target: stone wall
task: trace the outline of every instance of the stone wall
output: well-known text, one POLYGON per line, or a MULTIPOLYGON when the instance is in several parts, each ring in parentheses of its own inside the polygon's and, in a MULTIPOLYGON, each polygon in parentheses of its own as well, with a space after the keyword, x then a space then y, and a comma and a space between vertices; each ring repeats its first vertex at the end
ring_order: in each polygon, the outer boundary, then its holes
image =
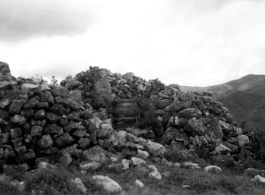
POLYGON ((232 118, 227 109, 208 92, 201 92, 185 93, 179 89, 177 84, 166 86, 158 80, 146 81, 130 73, 123 75, 109 72, 109 81, 111 85, 113 98, 119 98, 123 99, 132 98, 139 100, 141 110, 140 117, 140 124, 141 130, 134 127, 116 131, 112 126, 110 116, 104 108, 96 110, 92 107, 94 72, 96 67, 92 67, 85 72, 81 72, 73 78, 69 76, 61 82, 61 86, 49 85, 40 79, 15 78, 11 76, 8 65, 0 62, 0 70, 3 69, 0 78, 0 159, 12 163, 18 162, 33 161, 44 156, 55 154, 63 150, 67 151, 72 157, 77 156, 83 151, 94 146, 99 146, 113 153, 121 153, 125 159, 147 150, 151 155, 163 157, 166 150, 177 153, 182 150, 194 150, 208 152, 212 154, 237 154, 240 148, 249 142, 248 136, 242 129, 234 125, 232 118), (148 139, 156 140, 163 144, 163 146, 148 139))

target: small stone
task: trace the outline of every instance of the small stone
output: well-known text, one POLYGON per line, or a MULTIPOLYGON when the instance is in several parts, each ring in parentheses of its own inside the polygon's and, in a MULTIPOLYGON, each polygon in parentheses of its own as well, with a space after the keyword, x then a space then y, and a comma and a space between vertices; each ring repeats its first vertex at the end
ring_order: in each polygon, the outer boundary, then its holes
POLYGON ((9 106, 11 102, 10 103, 10 99, 6 98, 7 99, 2 99, 0 102, 0 108, 3 108, 4 109, 9 106))
POLYGON ((40 109, 42 110, 37 110, 35 114, 35 119, 40 120, 45 119, 45 113, 44 109, 40 109))
POLYGON ((75 178, 77 179, 72 179, 71 182, 75 184, 77 188, 85 194, 87 193, 87 189, 80 178, 75 178))
POLYGON ((25 102, 25 100, 13 100, 12 104, 10 105, 9 112, 11 114, 16 114, 20 113, 21 109, 25 102))
POLYGON ((39 162, 37 168, 38 169, 56 169, 57 167, 48 163, 49 162, 39 162))
POLYGON ((200 116, 200 111, 198 109, 194 108, 189 108, 185 109, 179 112, 178 115, 179 118, 183 118, 188 120, 192 118, 200 116))
POLYGON ((101 163, 93 161, 94 162, 88 162, 85 161, 81 162, 79 166, 81 170, 90 170, 94 171, 98 169, 101 165, 101 163))
POLYGON ((96 175, 91 178, 94 180, 96 185, 101 187, 108 193, 119 193, 123 190, 122 189, 118 183, 108 177, 108 176, 96 175))
POLYGON ((204 136, 206 132, 205 123, 205 122, 204 118, 199 118, 198 120, 195 116, 194 118, 192 118, 188 121, 187 128, 188 130, 196 135, 200 136, 204 136))
POLYGON ((260 176, 261 175, 257 175, 252 179, 251 180, 251 181, 256 182, 265 183, 265 178, 260 176))
POLYGON ((61 128, 63 127, 61 127, 56 124, 48 124, 44 129, 44 133, 47 134, 54 135, 59 133, 64 130, 61 128))
POLYGON ((151 170, 150 174, 149 172, 149 177, 159 180, 163 179, 162 178, 161 174, 160 174, 157 169, 154 165, 150 165, 148 166, 149 170, 151 170))
POLYGON ((4 133, 1 133, 0 136, 0 146, 2 144, 6 144, 10 142, 10 133, 8 132, 4 133))
POLYGON ((59 86, 57 87, 56 85, 56 87, 51 89, 51 94, 56 97, 56 96, 65 97, 69 96, 69 92, 67 88, 59 86))
POLYGON ((165 154, 167 150, 166 149, 163 145, 159 144, 160 143, 153 142, 150 140, 149 140, 145 143, 144 147, 145 146, 148 152, 154 156, 164 157, 165 154))
POLYGON ((223 170, 219 167, 214 165, 211 165, 207 166, 203 169, 207 172, 209 172, 216 173, 220 172, 223 170))
POLYGON ((132 157, 131 160, 131 164, 135 166, 142 165, 146 164, 146 163, 143 159, 135 157, 132 157))
POLYGON ((80 120, 80 112, 78 111, 75 111, 71 112, 71 113, 67 115, 67 119, 70 120, 75 120, 76 121, 80 120))
POLYGON ((88 138, 80 138, 78 141, 79 147, 84 150, 85 149, 87 149, 90 145, 90 139, 88 138))
POLYGON ((6 111, 2 109, 0 109, 0 118, 4 119, 8 119, 9 117, 9 113, 6 111))
POLYGON ((15 128, 10 130, 10 133, 11 139, 14 139, 19 137, 23 135, 23 132, 21 128, 17 127, 15 128))
POLYGON ((61 116, 54 113, 48 112, 46 116, 46 117, 50 122, 54 123, 59 121, 61 117, 61 116))
POLYGON ((122 169, 124 170, 128 170, 129 169, 130 161, 126 159, 123 159, 121 163, 122 163, 122 169))
POLYGON ((145 187, 144 186, 144 185, 140 180, 136 179, 135 182, 136 187, 141 188, 145 187))
POLYGON ((33 137, 38 136, 36 137, 41 137, 43 133, 43 127, 35 125, 33 127, 32 125, 31 132, 31 136, 33 137))
POLYGON ((231 149, 222 144, 221 144, 215 148, 214 153, 218 153, 225 154, 232 151, 231 149))
POLYGON ((34 109, 25 109, 21 111, 21 115, 25 117, 31 117, 35 116, 34 109))
POLYGON ((29 99, 24 105, 25 110, 26 109, 30 109, 36 107, 36 105, 37 105, 39 101, 38 101, 34 98, 29 99))
POLYGON ((27 118, 20 115, 13 115, 15 116, 11 117, 10 122, 17 125, 22 125, 26 122, 27 118))
POLYGON ((175 163, 174 166, 179 168, 180 166, 181 168, 181 164, 179 163, 175 163))
POLYGON ((143 151, 139 149, 137 149, 137 157, 144 159, 147 159, 150 155, 147 151, 143 151))
POLYGON ((50 135, 43 135, 40 140, 38 140, 37 144, 39 148, 48 149, 46 148, 51 148, 53 144, 53 141, 50 135))
POLYGON ((74 141, 74 139, 70 136, 68 132, 65 133, 61 136, 55 139, 55 142, 57 146, 61 147, 65 147, 71 145, 74 141))
POLYGON ((238 139, 238 143, 239 147, 245 146, 244 145, 249 143, 249 139, 248 136, 244 135, 240 135, 236 138, 238 139))
POLYGON ((102 162, 100 163, 105 162, 106 162, 107 159, 106 152, 104 149, 99 146, 95 146, 91 148, 83 151, 83 154, 86 159, 86 160, 91 161, 102 162))
POLYGON ((190 169, 200 169, 200 166, 198 164, 190 162, 184 162, 183 165, 185 168, 190 169))

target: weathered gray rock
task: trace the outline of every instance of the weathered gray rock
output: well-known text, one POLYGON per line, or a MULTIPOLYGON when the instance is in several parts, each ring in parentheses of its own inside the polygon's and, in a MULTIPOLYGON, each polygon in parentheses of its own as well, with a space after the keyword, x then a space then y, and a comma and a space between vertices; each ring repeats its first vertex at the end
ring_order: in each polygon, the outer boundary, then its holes
POLYGON ((159 172, 155 166, 153 165, 148 165, 148 169, 150 170, 149 175, 149 177, 159 180, 163 179, 162 178, 161 174, 159 172))
POLYGON ((184 162, 183 165, 184 168, 191 169, 200 169, 200 166, 198 164, 190 162, 184 162))
POLYGON ((17 100, 13 100, 12 104, 10 105, 9 112, 11 114, 19 114, 23 105, 24 105, 26 101, 21 99, 17 100))
POLYGON ((128 170, 130 166, 130 160, 124 159, 123 158, 121 163, 122 165, 122 169, 124 170, 128 170))
POLYGON ((239 147, 245 146, 244 145, 249 143, 249 139, 248 136, 244 135, 240 135, 236 138, 238 139, 238 143, 239 147))
POLYGON ((231 149, 222 144, 221 144, 217 146, 214 151, 215 153, 228 154, 226 153, 233 151, 231 149))
POLYGON ((6 144, 10 142, 10 133, 8 132, 4 133, 1 133, 0 136, 0 144, 6 144))
POLYGON ((195 117, 199 117, 201 114, 201 113, 198 109, 192 108, 188 108, 186 109, 185 109, 179 112, 178 115, 179 118, 183 118, 188 120, 195 117))
POLYGON ((23 132, 21 128, 17 127, 10 130, 10 135, 11 139, 14 139, 22 136, 23 134, 23 132))
POLYGON ((28 118, 30 117, 34 117, 35 115, 35 113, 34 109, 24 109, 21 111, 21 115, 28 118))
POLYGON ((96 185, 103 188, 107 193, 119 193, 123 190, 122 189, 118 183, 111 179, 107 176, 97 175, 93 176, 92 178, 95 182, 96 185))
POLYGON ((146 164, 146 163, 143 159, 135 157, 132 157, 131 160, 131 164, 135 166, 142 165, 146 164))
POLYGON ((69 90, 70 90, 83 84, 79 81, 73 79, 71 80, 67 83, 66 82, 65 88, 69 90))
POLYGON ((69 96, 69 92, 67 88, 59 86, 57 86, 51 89, 51 93, 54 97, 58 96, 62 97, 66 97, 69 96))
POLYGON ((44 91, 46 92, 42 92, 40 98, 40 102, 46 102, 50 104, 54 104, 54 98, 50 92, 51 91, 44 91))
POLYGON ((147 150, 151 155, 160 157, 164 157, 164 155, 165 155, 167 151, 165 147, 162 145, 158 143, 154 142, 150 141, 152 140, 147 140, 147 141, 144 145, 147 150))
POLYGON ((107 159, 106 151, 102 148, 99 146, 95 146, 91 148, 83 151, 83 155, 85 158, 87 160, 91 162, 93 161, 98 162, 105 162, 107 159))
POLYGON ((33 127, 32 125, 31 132, 31 136, 34 137, 41 137, 43 133, 43 127, 35 125, 33 127))
POLYGON ((46 114, 44 109, 40 109, 42 110, 37 110, 35 114, 35 119, 40 120, 45 119, 45 116, 46 114))
POLYGON ((141 189, 142 187, 143 189, 144 185, 140 180, 136 179, 135 182, 135 186, 141 189))
POLYGON ((206 131, 205 122, 204 118, 199 118, 198 120, 195 116, 194 118, 192 118, 188 121, 187 128, 190 132, 194 133, 194 135, 202 136, 206 134, 206 131))
POLYGON ((26 122, 27 118, 20 115, 13 115, 15 116, 11 117, 10 122, 17 125, 22 125, 26 122))
POLYGON ((90 145, 90 139, 88 138, 81 138, 78 140, 78 144, 81 149, 87 149, 90 145))
POLYGON ((61 147, 65 147, 71 145, 74 141, 74 140, 67 131, 66 133, 65 133, 61 136, 55 139, 55 142, 57 146, 61 147))
POLYGON ((53 145, 53 141, 50 135, 44 135, 41 137, 42 138, 38 140, 37 144, 39 148, 47 149, 52 147, 53 145))
POLYGON ((223 133, 221 128, 221 124, 217 118, 213 118, 212 120, 211 118, 210 124, 207 128, 207 131, 210 132, 211 132, 210 135, 212 139, 218 139, 222 140, 223 138, 223 133))
POLYGON ((259 176, 261 175, 257 175, 252 179, 251 180, 252 182, 256 182, 265 183, 265 177, 259 176))
POLYGON ((82 161, 84 162, 81 162, 79 166, 81 170, 90 170, 94 171, 98 169, 101 165, 101 163, 99 162, 94 161, 90 162, 82 161))
POLYGON ((61 117, 61 116, 51 112, 47 112, 46 117, 50 122, 54 123, 59 121, 61 117))
POLYGON ((207 166, 203 169, 207 172, 218 173, 222 171, 223 170, 219 167, 215 165, 209 165, 207 166))
POLYGON ((71 182, 74 183, 79 190, 83 192, 82 193, 86 194, 87 193, 87 189, 80 178, 74 178, 76 179, 72 179, 71 182))
POLYGON ((2 109, 0 109, 0 118, 4 119, 8 119, 9 117, 9 113, 6 111, 2 109))
POLYGON ((163 135, 162 138, 162 142, 163 144, 167 144, 172 143, 170 142, 176 138, 176 135, 177 129, 173 127, 169 127, 163 135))
POLYGON ((137 157, 144 159, 147 159, 150 155, 147 151, 143 151, 139 149, 137 149, 137 157))
POLYGON ((218 156, 213 156, 212 159, 214 164, 222 167, 230 167, 235 165, 235 163, 233 157, 228 155, 216 155, 218 156))
POLYGON ((29 99, 24 105, 24 108, 27 109, 35 108, 39 102, 40 101, 38 101, 34 98, 29 99))
POLYGON ((0 108, 3 108, 4 109, 9 106, 11 102, 9 98, 4 99, 0 100, 0 108))
POLYGON ((61 132, 63 132, 63 131, 62 127, 58 126, 58 125, 54 123, 52 124, 48 124, 44 129, 44 133, 47 134, 53 135, 57 134, 61 132))

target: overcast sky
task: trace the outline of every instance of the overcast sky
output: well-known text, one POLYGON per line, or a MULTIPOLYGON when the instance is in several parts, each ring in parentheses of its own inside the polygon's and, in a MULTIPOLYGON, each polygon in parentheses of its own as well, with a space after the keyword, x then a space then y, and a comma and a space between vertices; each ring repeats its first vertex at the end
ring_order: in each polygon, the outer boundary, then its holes
POLYGON ((265 0, 259 0, 55 0, 0 0, 0 61, 8 62, 13 76, 34 77, 38 75, 50 80, 53 75, 60 80, 69 75, 73 76, 82 71, 86 71, 91 66, 97 66, 121 73, 132 72, 146 80, 158 78, 166 84, 176 83, 181 85, 194 86, 206 86, 224 83, 231 80, 239 78, 248 74, 265 74, 265 0))

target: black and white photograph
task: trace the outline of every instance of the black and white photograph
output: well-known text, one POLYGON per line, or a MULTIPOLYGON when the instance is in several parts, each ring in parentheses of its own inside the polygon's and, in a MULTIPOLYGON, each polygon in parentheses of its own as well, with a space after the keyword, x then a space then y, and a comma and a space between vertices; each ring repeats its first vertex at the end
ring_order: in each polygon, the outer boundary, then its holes
POLYGON ((265 195, 265 0, 0 0, 0 195, 108 195, 265 195))

